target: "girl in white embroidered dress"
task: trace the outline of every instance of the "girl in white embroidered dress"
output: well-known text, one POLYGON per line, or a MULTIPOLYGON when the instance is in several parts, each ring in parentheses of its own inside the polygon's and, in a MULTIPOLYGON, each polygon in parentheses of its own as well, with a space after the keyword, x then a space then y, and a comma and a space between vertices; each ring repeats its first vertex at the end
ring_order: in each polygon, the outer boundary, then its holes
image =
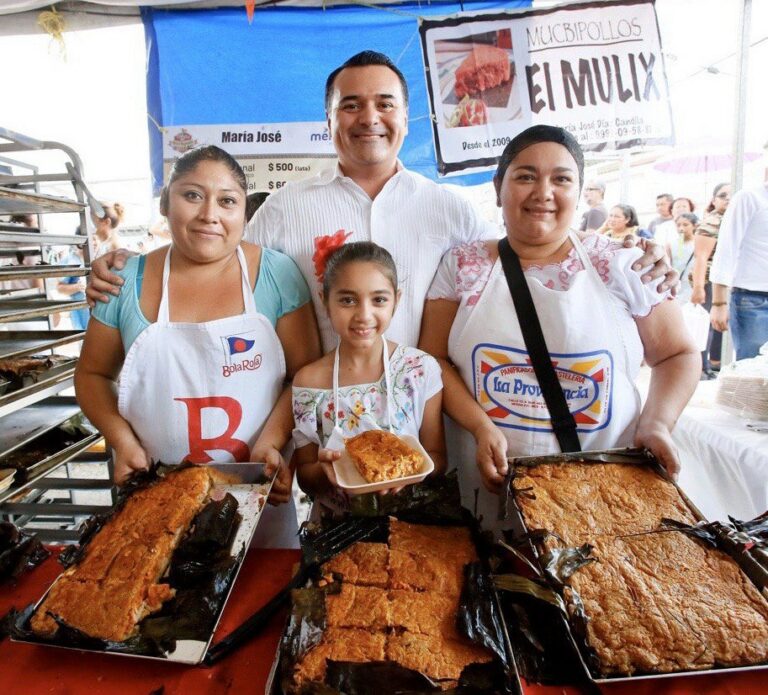
POLYGON ((439 366, 434 358, 416 349, 386 341, 383 335, 389 326, 400 298, 394 261, 386 250, 370 242, 355 242, 332 249, 324 268, 319 268, 323 278, 322 299, 339 342, 337 349, 298 371, 293 383, 294 441, 296 445, 297 478, 301 487, 328 508, 340 510, 346 502, 337 485, 331 463, 340 456, 343 439, 367 430, 388 428, 396 434, 408 434, 418 437, 434 462, 436 471, 445 470, 445 450, 441 412, 442 386, 439 366))

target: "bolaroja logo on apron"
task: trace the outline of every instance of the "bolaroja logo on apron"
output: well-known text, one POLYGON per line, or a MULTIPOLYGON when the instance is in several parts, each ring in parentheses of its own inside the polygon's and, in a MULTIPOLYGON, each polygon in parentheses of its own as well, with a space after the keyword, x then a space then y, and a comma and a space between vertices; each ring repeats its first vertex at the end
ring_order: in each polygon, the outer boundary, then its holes
MULTIPOLYGON (((550 415, 527 351, 493 344, 484 343, 476 345, 472 354, 472 360, 475 398, 496 426, 539 432, 553 432, 550 415)), ((570 411, 573 415, 579 432, 592 432, 605 428, 611 421, 612 403, 613 359, 609 351, 600 350, 584 353, 551 353, 552 362, 570 411)))
POLYGON ((262 355, 254 350, 257 340, 253 337, 256 332, 225 336, 221 336, 224 355, 224 363, 222 367, 222 373, 225 378, 237 373, 257 370, 261 366, 262 355))

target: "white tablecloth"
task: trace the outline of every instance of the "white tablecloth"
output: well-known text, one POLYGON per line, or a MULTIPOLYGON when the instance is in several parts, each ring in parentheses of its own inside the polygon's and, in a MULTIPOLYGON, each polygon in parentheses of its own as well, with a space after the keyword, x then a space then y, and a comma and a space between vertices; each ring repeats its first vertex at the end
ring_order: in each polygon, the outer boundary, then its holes
POLYGON ((768 433, 755 432, 746 427, 747 421, 723 411, 714 404, 716 381, 700 382, 695 394, 681 416, 673 433, 674 440, 679 449, 682 468, 678 484, 707 519, 727 521, 728 514, 740 520, 751 519, 768 510, 768 433))

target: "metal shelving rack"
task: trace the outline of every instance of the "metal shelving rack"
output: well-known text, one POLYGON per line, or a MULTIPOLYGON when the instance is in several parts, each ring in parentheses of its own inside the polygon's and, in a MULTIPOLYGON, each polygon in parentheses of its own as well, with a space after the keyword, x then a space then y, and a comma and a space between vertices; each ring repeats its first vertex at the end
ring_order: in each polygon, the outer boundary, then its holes
MULTIPOLYGON (((81 228, 86 231, 86 206, 103 215, 103 209, 90 193, 82 178, 82 164, 76 152, 64 144, 37 140, 0 127, 0 161, 11 173, 0 173, 0 215, 37 214, 38 228, 0 222, 0 258, 18 254, 39 256, 44 265, 0 266, 0 281, 87 276, 90 264, 90 249, 88 235, 46 234, 43 228, 44 214, 77 213, 81 228), (45 263, 47 250, 52 246, 80 245, 83 249, 84 267, 45 263), (63 154, 63 171, 43 171, 23 159, 25 153, 45 150, 63 154), (40 183, 67 182, 73 186, 73 198, 64 198, 41 193, 40 183)), ((75 541, 79 536, 79 522, 84 517, 110 509, 116 499, 111 480, 112 469, 108 454, 86 452, 102 438, 95 433, 30 465, 24 478, 16 477, 10 487, 0 492, 0 516, 34 529, 43 541, 75 541), (82 502, 82 491, 103 491, 104 503, 82 502)), ((75 398, 60 394, 73 386, 75 362, 53 367, 35 383, 0 396, 0 459, 80 413, 75 398)), ((82 340, 85 332, 76 330, 53 330, 50 315, 87 307, 86 301, 52 299, 40 288, 0 289, 0 358, 14 358, 51 351, 55 348, 82 340), (2 324, 32 321, 40 323, 40 329, 2 330, 2 324)))

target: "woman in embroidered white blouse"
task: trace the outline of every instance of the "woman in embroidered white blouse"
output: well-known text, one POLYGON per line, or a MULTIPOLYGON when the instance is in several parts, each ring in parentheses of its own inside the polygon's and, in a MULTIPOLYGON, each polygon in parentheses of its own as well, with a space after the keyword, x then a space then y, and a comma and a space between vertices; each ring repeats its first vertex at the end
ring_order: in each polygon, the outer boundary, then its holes
MULTIPOLYGON (((680 469, 670 431, 697 384, 699 371, 698 356, 684 328, 677 304, 642 282, 635 266, 642 252, 593 234, 581 240, 570 230, 583 180, 583 153, 574 138, 561 128, 533 126, 513 139, 502 154, 494 180, 498 205, 502 207, 509 245, 519 258, 568 407, 574 417, 582 450, 634 445, 648 447, 673 475, 680 469), (653 370, 647 402, 642 410, 634 382, 643 358, 653 370)), ((498 491, 507 472, 507 457, 553 453, 560 450, 526 347, 499 258, 498 241, 468 244, 451 250, 444 257, 427 298, 419 347, 440 359, 443 370, 445 411, 470 434, 469 447, 448 447, 459 456, 463 498, 470 503, 481 478, 487 490, 498 491), (477 468, 466 463, 476 457, 477 468)))

